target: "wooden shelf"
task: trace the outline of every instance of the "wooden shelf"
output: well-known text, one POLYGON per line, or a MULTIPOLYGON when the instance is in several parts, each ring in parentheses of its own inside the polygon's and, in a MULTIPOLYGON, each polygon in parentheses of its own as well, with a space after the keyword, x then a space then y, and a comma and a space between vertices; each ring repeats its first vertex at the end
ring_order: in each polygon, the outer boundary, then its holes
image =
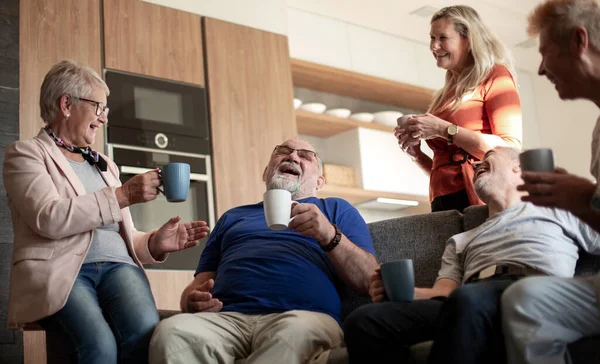
POLYGON ((431 212, 429 200, 426 196, 421 196, 406 194, 378 191, 366 190, 359 188, 347 187, 331 185, 325 185, 317 194, 318 198, 336 197, 344 199, 354 205, 378 198, 387 198, 418 201, 419 205, 414 207, 409 207, 401 211, 414 214, 431 212))
POLYGON ((366 100, 406 108, 423 111, 427 110, 433 95, 433 90, 425 88, 401 83, 327 66, 300 60, 291 59, 293 82, 294 86, 356 98, 362 100, 366 100))
POLYGON ((353 129, 360 127, 389 132, 393 132, 394 128, 392 127, 374 123, 370 123, 340 118, 324 114, 318 114, 302 110, 296 110, 296 116, 297 130, 298 134, 310 135, 320 137, 328 137, 353 129))

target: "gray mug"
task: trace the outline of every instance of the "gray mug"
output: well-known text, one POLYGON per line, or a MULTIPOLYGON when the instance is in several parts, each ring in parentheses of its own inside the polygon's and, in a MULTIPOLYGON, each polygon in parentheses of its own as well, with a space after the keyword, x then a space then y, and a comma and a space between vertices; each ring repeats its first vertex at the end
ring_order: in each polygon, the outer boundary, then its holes
POLYGON ((186 163, 168 163, 162 167, 161 174, 164 191, 165 196, 168 202, 182 202, 187 199, 190 183, 190 165, 186 163))
POLYGON ((381 274, 385 290, 388 297, 392 302, 411 302, 414 298, 414 271, 412 259, 405 259, 384 263, 380 265, 381 274))
POLYGON ((552 149, 544 148, 540 148, 538 149, 531 149, 521 153, 519 156, 521 170, 525 171, 540 172, 555 172, 555 166, 554 157, 552 149))

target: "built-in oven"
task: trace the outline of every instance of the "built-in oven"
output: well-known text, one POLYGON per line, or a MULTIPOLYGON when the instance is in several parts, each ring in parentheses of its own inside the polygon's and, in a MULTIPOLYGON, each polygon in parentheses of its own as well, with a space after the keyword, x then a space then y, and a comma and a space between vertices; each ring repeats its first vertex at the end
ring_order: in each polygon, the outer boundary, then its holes
MULTIPOLYGON (((202 220, 207 222, 211 228, 214 227, 215 221, 213 187, 211 160, 210 156, 206 154, 171 151, 155 148, 150 148, 128 145, 108 144, 108 156, 119 166, 121 183, 124 183, 136 175, 158 168, 170 162, 180 162, 187 163, 191 166, 190 183, 190 188, 187 201, 179 203, 169 203, 161 193, 156 200, 150 202, 137 204, 129 207, 136 230, 149 231, 154 228, 158 228, 172 217, 178 215, 182 217, 182 221, 189 221, 202 220)), ((201 240, 198 246, 179 252, 171 253, 168 259, 163 264, 146 265, 147 268, 160 269, 195 270, 205 243, 206 238, 201 240)))
POLYGON ((111 70, 105 70, 104 75, 111 92, 108 98, 108 103, 110 107, 110 116, 107 128, 107 137, 108 143, 143 146, 144 147, 204 154, 210 154, 210 132, 207 108, 207 96, 204 88, 200 86, 111 70))

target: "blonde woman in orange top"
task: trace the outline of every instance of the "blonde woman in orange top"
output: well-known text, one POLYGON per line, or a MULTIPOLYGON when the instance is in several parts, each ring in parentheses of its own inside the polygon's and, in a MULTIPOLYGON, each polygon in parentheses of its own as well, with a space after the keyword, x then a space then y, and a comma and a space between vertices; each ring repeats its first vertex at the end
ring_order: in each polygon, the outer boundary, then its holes
POLYGON ((447 70, 445 86, 435 94, 431 106, 426 114, 412 116, 403 127, 396 127, 395 134, 399 144, 430 177, 430 196, 432 211, 439 211, 455 209, 461 211, 471 205, 484 204, 476 195, 472 180, 473 176, 472 162, 481 160, 487 151, 497 146, 521 147, 522 133, 522 114, 515 80, 512 57, 505 47, 482 22, 476 11, 470 7, 461 5, 442 8, 431 17, 430 47, 439 67, 447 70), (433 160, 423 153, 420 146, 423 138, 434 152, 433 160))

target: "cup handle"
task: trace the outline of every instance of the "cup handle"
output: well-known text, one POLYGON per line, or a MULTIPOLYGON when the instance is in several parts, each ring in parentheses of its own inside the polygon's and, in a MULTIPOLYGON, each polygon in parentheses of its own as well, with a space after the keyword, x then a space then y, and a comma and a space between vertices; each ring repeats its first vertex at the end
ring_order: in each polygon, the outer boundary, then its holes
MULTIPOLYGON (((291 208, 292 210, 294 206, 298 204, 299 204, 299 202, 292 200, 291 204, 291 208)), ((292 217, 291 217, 288 223, 288 225, 290 221, 291 223, 297 215, 292 217)), ((291 209, 290 212, 291 214, 291 209)))

